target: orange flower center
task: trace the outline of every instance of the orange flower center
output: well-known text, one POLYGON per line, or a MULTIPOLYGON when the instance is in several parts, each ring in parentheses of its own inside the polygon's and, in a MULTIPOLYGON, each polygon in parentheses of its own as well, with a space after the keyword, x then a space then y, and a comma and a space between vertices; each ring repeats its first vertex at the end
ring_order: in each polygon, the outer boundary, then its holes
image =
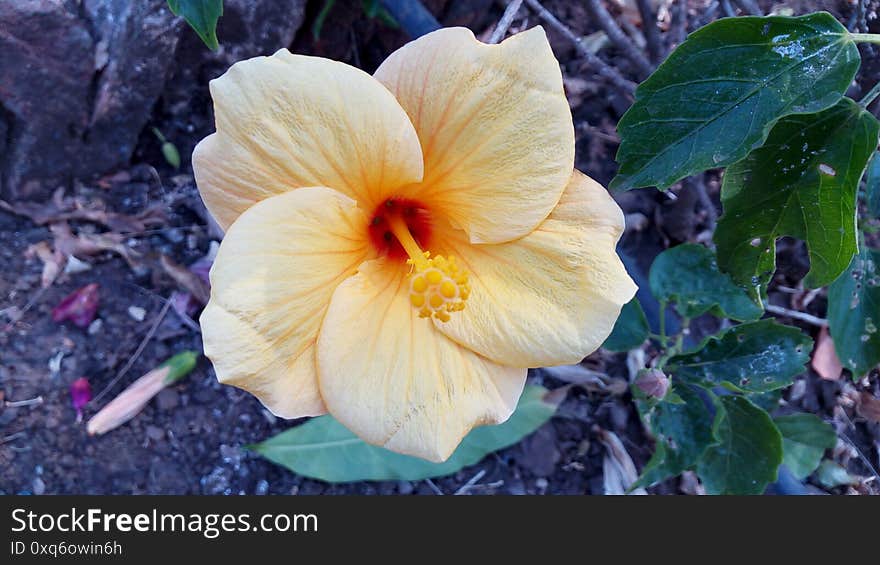
POLYGON ((393 259, 407 258, 406 263, 412 267, 409 276, 409 296, 412 306, 425 318, 431 317, 444 322, 449 321, 451 313, 463 310, 470 291, 467 272, 459 268, 454 257, 434 256, 421 248, 428 245, 432 232, 430 214, 426 207, 414 200, 391 197, 376 208, 369 226, 370 239, 379 252, 393 259))

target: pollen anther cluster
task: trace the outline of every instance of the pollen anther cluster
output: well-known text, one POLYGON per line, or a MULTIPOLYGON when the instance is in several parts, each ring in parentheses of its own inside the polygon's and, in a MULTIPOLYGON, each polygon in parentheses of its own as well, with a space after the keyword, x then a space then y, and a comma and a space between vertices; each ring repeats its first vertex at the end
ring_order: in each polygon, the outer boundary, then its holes
POLYGON ((424 260, 415 261, 411 258, 406 262, 414 267, 410 279, 410 302, 419 312, 420 317, 426 318, 431 317, 444 322, 449 321, 451 313, 463 310, 470 291, 467 272, 459 269, 454 257, 446 257, 439 255, 432 257, 429 252, 424 252, 424 260))

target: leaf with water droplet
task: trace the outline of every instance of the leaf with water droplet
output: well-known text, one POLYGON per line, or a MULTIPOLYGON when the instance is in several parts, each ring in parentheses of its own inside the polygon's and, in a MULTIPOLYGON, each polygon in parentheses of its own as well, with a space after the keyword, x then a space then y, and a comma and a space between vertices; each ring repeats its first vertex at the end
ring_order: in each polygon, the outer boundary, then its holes
POLYGON ((745 291, 733 283, 728 275, 719 271, 714 253, 704 246, 695 244, 682 244, 661 253, 655 260, 650 270, 649 281, 651 291, 658 300, 675 303, 676 310, 683 316, 692 318, 707 312, 720 317, 727 317, 737 320, 753 320, 762 316, 763 310, 751 300, 745 291))
POLYGON ((852 372, 854 378, 861 378, 880 363, 880 334, 877 330, 877 322, 880 318, 880 286, 870 283, 880 276, 880 251, 863 247, 860 253, 853 258, 851 264, 843 274, 830 285, 828 293, 828 319, 830 332, 837 354, 844 366, 852 372))
POLYGON ((634 104, 617 125, 622 141, 616 158, 621 167, 610 188, 620 190, 650 186, 667 187, 686 176, 739 161, 753 148, 761 145, 775 121, 788 114, 815 112, 834 105, 843 95, 853 79, 860 63, 858 49, 844 27, 828 13, 816 13, 796 18, 779 16, 727 18, 716 21, 692 33, 636 91, 634 104))
POLYGON ((797 328, 780 324, 772 320, 762 320, 735 326, 708 338, 690 352, 673 356, 666 364, 665 370, 681 381, 709 387, 717 385, 739 392, 760 393, 785 387, 792 384, 794 377, 803 372, 812 348, 812 339, 797 328))
POLYGON ((806 240, 811 266, 804 280, 805 286, 816 287, 831 283, 846 267, 857 250, 856 233, 856 198, 859 182, 868 160, 876 148, 880 126, 875 118, 846 97, 833 107, 820 113, 785 117, 777 122, 764 145, 727 169, 723 180, 721 198, 724 210, 714 235, 720 267, 746 288, 755 299, 762 299, 767 285, 775 270, 775 242, 778 237, 791 236, 806 240), (782 149, 784 145, 803 136, 817 153, 804 154, 799 145, 782 149), (758 237, 763 244, 757 247, 751 244, 758 237))

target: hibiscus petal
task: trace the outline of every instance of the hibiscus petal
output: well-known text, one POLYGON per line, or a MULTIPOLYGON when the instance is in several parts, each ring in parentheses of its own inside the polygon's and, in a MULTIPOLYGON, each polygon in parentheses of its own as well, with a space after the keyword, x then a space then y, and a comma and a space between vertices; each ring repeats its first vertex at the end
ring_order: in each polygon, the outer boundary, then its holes
POLYGON ((269 57, 258 57, 236 63, 223 75, 209 84, 214 103, 217 132, 203 140, 194 150, 193 163, 196 179, 206 205, 223 228, 227 228, 239 214, 256 201, 296 188, 311 186, 330 187, 355 199, 367 210, 378 204, 382 186, 390 189, 419 181, 422 176, 422 157, 416 134, 406 114, 391 94, 371 76, 351 66, 321 58, 294 55, 283 49, 269 57))
POLYGON ((420 318, 409 302, 405 271, 389 268, 384 258, 362 264, 359 273, 337 286, 324 320, 318 341, 317 354, 320 391, 331 414, 367 442, 434 461, 442 461, 448 458, 468 431, 477 425, 501 423, 510 416, 523 389, 526 370, 500 366, 456 344, 437 331, 429 320, 420 318))
POLYGON ((351 199, 328 188, 305 188, 266 199, 245 211, 230 228, 221 245, 211 271, 212 296, 200 319, 206 356, 212 359, 219 381, 251 391, 274 413, 287 418, 321 414, 326 411, 318 390, 315 366, 315 343, 322 318, 336 286, 356 271, 359 264, 367 258, 370 248, 366 238, 366 217, 351 199))
POLYGON ((418 188, 417 198, 430 204, 468 233, 472 242, 501 243, 528 234, 550 213, 565 188, 574 165, 574 133, 571 113, 563 90, 561 72, 541 26, 513 36, 498 45, 483 44, 466 28, 447 28, 426 35, 397 50, 376 70, 375 77, 388 87, 408 113, 418 133, 425 159, 424 185, 418 188))
POLYGON ((497 362, 515 366, 534 367, 577 363, 600 346, 611 332, 622 306, 632 298, 637 289, 614 250, 625 222, 621 210, 603 187, 576 170, 557 207, 534 232, 515 242, 499 245, 469 245, 461 234, 449 250, 470 273, 471 292, 465 309, 446 323, 437 322, 438 329, 454 340, 497 362))

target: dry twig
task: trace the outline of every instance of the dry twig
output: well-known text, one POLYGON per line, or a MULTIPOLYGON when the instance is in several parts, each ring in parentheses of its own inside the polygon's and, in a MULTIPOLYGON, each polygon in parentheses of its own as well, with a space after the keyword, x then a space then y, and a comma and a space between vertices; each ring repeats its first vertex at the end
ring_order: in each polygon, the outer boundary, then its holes
POLYGON ((781 316, 786 316, 813 325, 820 327, 828 326, 827 320, 805 313, 770 304, 768 304, 765 308, 767 312, 781 316))
POLYGON ((595 68, 597 73, 627 96, 632 97, 635 90, 636 85, 622 76, 618 71, 611 67, 594 54, 589 51, 577 35, 550 12, 537 0, 526 0, 527 5, 532 9, 551 27, 560 33, 573 43, 580 54, 588 63, 595 68))
POLYGON ((489 39, 487 43, 495 44, 501 41, 504 37, 522 5, 523 0, 511 0, 508 4, 502 16, 489 39))
POLYGON ((657 25, 657 17, 650 0, 636 0, 642 22, 642 31, 646 39, 646 45, 650 59, 655 63, 659 63, 663 56, 663 47, 662 42, 657 25))
POLYGON ((654 66, 648 59, 642 51, 637 48, 632 40, 625 34, 599 0, 587 0, 586 4, 589 14, 596 20, 611 42, 635 64, 643 79, 654 71, 654 66))
POLYGON ((138 346, 134 353, 117 375, 106 385, 102 391, 91 400, 90 404, 95 404, 114 386, 118 383, 133 365, 143 351, 146 346, 155 334, 158 328, 171 306, 171 300, 166 300, 164 306, 156 316, 152 325, 147 333, 138 346))

